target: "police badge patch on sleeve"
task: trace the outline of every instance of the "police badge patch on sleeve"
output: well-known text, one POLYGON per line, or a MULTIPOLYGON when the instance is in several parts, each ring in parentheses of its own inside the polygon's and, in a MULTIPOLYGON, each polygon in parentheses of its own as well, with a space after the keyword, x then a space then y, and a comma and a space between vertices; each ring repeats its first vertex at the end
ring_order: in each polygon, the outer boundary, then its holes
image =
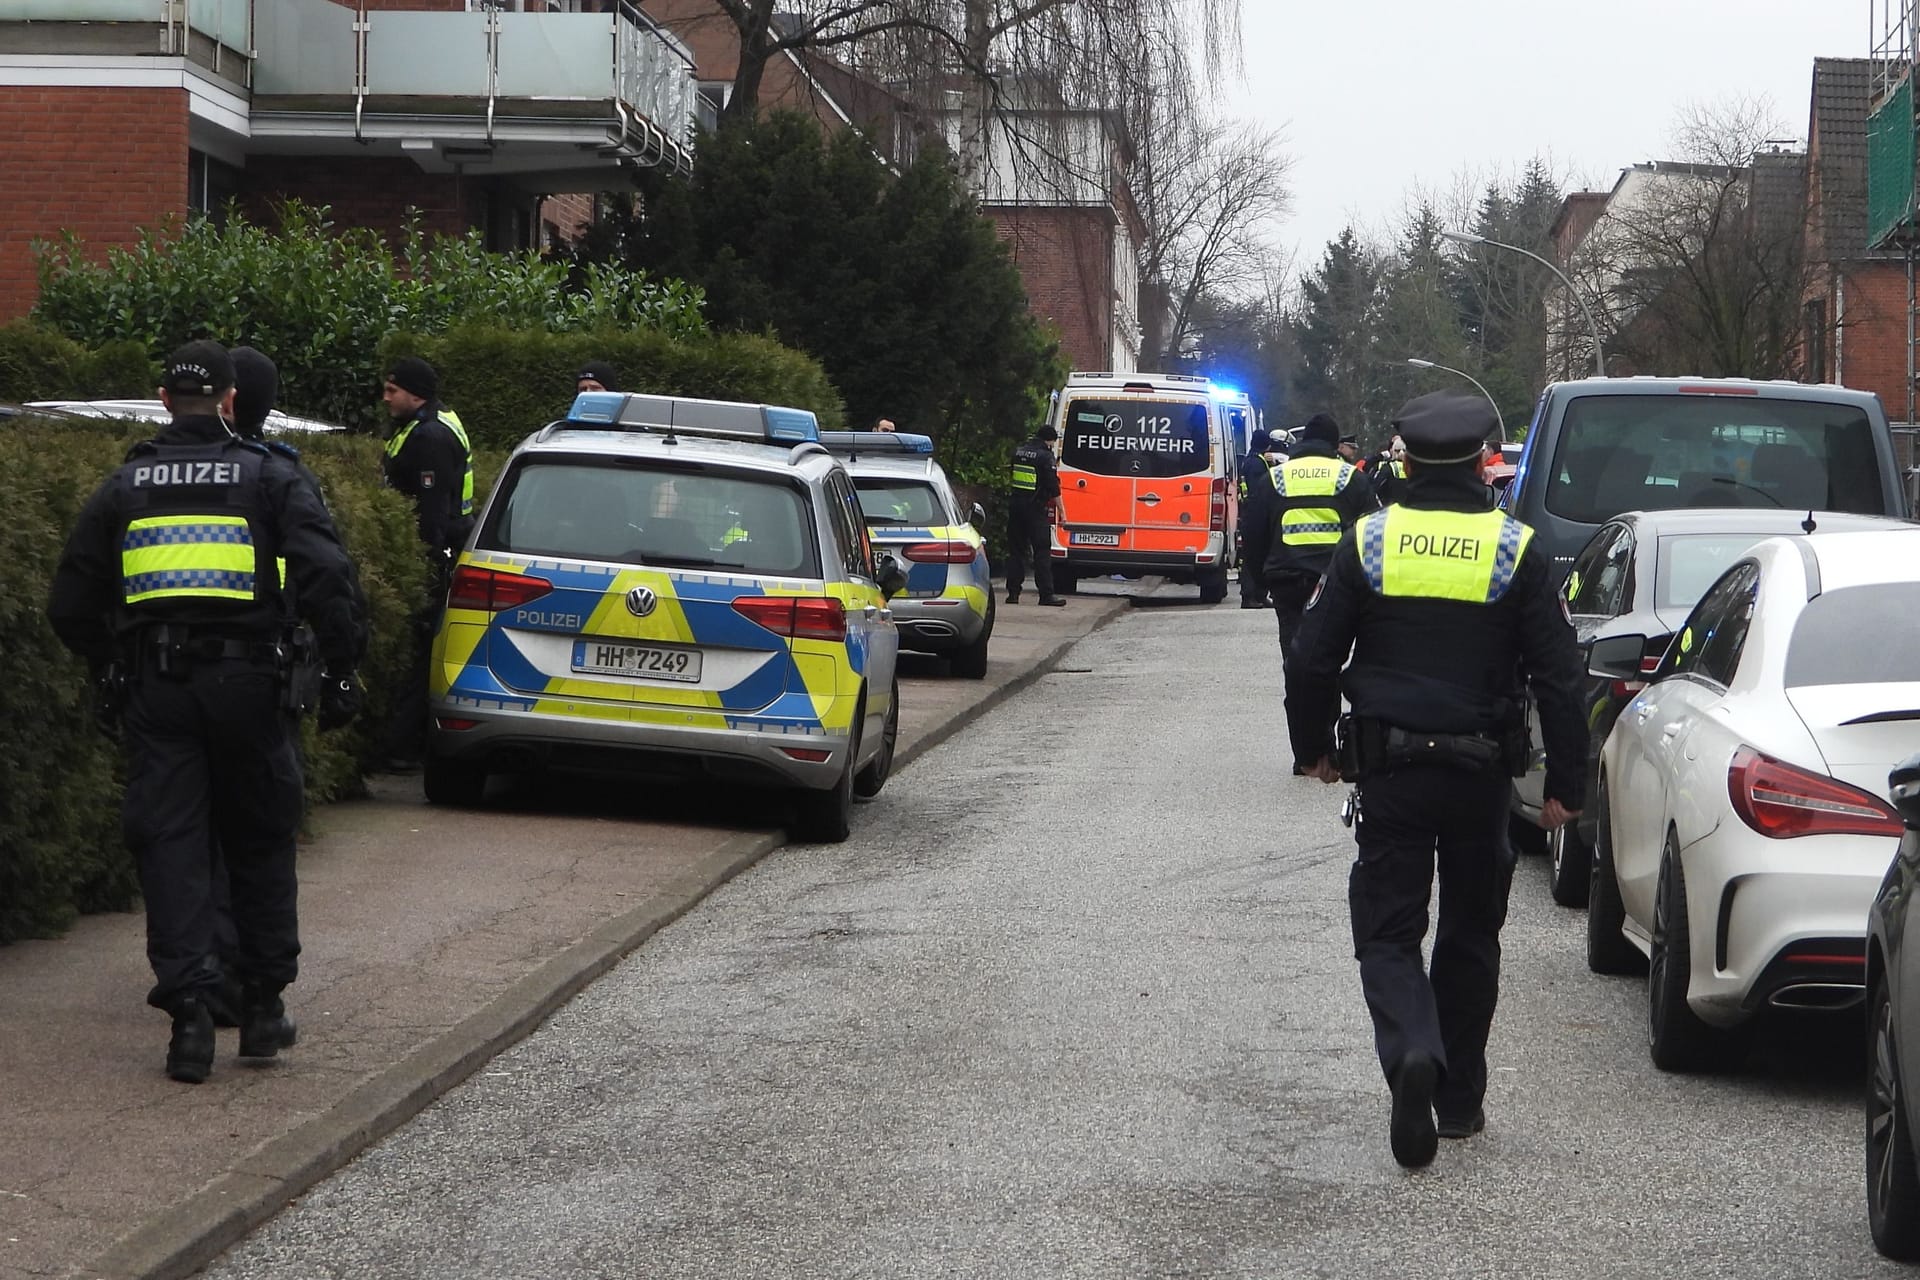
POLYGON ((419 480, 420 487, 423 489, 430 489, 434 487, 435 481, 435 473, 431 471, 420 473, 419 480))

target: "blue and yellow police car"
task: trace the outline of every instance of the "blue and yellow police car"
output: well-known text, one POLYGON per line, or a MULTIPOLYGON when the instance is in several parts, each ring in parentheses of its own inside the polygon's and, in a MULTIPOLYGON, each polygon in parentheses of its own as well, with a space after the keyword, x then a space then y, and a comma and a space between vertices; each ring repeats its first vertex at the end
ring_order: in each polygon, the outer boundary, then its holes
POLYGON ((566 417, 526 439, 511 456, 454 571, 432 654, 426 792, 433 803, 477 804, 490 774, 552 768, 633 774, 667 780, 713 779, 788 790, 795 794, 794 835, 806 840, 844 840, 854 797, 878 794, 890 771, 898 725, 897 632, 887 600, 908 584, 897 562, 872 546, 849 473, 820 443, 812 413, 775 406, 606 392, 581 394, 566 417))
POLYGON ((934 459, 931 438, 915 433, 830 431, 822 433, 822 442, 840 457, 852 476, 874 546, 895 556, 907 575, 907 587, 892 603, 903 649, 949 656, 955 674, 976 679, 985 677, 994 618, 994 601, 988 556, 980 529, 985 515, 976 503, 969 512, 960 502, 944 470, 934 459))

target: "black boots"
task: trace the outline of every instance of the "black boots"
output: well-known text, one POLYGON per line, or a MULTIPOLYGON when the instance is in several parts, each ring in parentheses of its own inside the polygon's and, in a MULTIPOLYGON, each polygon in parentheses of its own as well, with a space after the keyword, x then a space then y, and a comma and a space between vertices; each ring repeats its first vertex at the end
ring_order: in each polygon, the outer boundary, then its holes
POLYGON ((249 991, 241 1017, 239 1057, 249 1059, 269 1059, 275 1057, 279 1050, 293 1045, 298 1037, 295 1023, 286 1016, 283 1001, 277 993, 269 996, 249 991))
POLYGON ((173 1010, 172 1036, 169 1044, 166 1062, 166 1073, 172 1080, 193 1084, 204 1082, 211 1072, 215 1043, 214 1023, 210 1010, 200 999, 182 999, 173 1010))
POLYGON ((1038 603, 1040 606, 1053 607, 1065 607, 1067 602, 1062 598, 1057 596, 1043 596, 1039 598, 1038 603))
POLYGON ((1438 1066, 1431 1057, 1416 1052, 1403 1060, 1393 1076, 1390 1127, 1390 1147, 1397 1162, 1405 1168, 1419 1168, 1431 1163, 1437 1151, 1437 1135, 1432 1099, 1438 1082, 1438 1066))

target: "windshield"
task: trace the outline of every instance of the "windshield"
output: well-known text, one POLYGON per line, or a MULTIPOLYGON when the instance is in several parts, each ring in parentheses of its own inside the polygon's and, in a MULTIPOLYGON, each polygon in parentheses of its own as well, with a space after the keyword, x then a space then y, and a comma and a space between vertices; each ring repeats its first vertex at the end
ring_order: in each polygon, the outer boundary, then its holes
POLYGON ((1547 489, 1546 509, 1566 519, 1596 524, 1624 511, 1700 507, 1739 507, 1885 514, 1885 501, 1871 424, 1863 408, 1817 401, 1719 395, 1588 395, 1573 398, 1566 410, 1547 489))
POLYGON ((923 481, 877 477, 855 477, 854 481, 866 522, 871 526, 933 527, 947 525, 949 520, 932 485, 923 481))
POLYGON ((492 504, 488 527, 476 545, 507 552, 660 567, 713 567, 776 576, 818 577, 817 561, 802 493, 776 478, 702 469, 666 470, 601 462, 539 460, 524 462, 507 478, 505 498, 492 504))
POLYGON ((1075 399, 1069 403, 1063 416, 1061 461, 1067 466, 1095 474, 1149 478, 1162 478, 1207 472, 1212 466, 1209 411, 1206 402, 1140 399, 1075 399))
POLYGON ((1728 567, 1755 544, 1773 534, 1759 533, 1725 533, 1665 536, 1658 540, 1656 575, 1655 609, 1690 610, 1728 567))
POLYGON ((1914 617, 1920 616, 1920 582, 1904 582, 1836 589, 1809 601, 1796 624, 1787 655, 1784 684, 1793 687, 1920 682, 1920 646, 1899 639, 1910 635, 1914 617))

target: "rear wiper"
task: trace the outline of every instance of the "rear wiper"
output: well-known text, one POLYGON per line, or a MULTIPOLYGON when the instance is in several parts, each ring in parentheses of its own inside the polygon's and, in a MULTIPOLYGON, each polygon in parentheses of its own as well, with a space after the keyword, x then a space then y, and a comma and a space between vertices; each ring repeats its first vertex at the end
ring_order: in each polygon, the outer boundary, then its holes
POLYGON ((1840 722, 1841 726, 1916 720, 1920 720, 1920 709, 1909 709, 1905 710, 1892 710, 1875 712, 1840 722))

